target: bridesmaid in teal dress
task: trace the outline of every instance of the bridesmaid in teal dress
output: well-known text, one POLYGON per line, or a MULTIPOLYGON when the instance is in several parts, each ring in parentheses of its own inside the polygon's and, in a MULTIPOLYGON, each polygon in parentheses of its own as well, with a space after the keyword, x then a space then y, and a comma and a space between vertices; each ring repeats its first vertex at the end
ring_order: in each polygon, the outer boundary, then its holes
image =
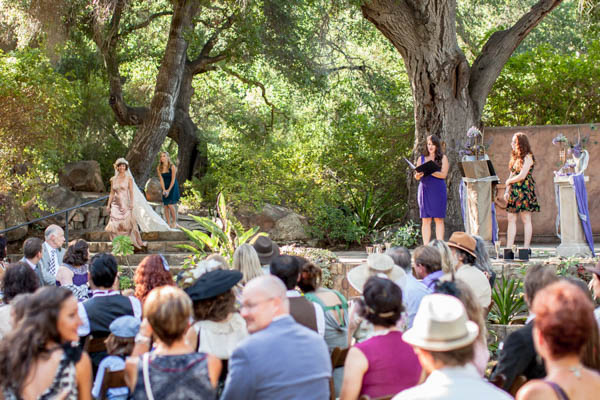
POLYGON ((159 157, 159 163, 157 167, 157 172, 162 190, 162 198, 164 209, 164 213, 167 224, 172 228, 176 228, 177 223, 176 218, 176 212, 175 205, 179 202, 180 196, 179 187, 176 175, 177 170, 175 166, 171 161, 169 155, 165 152, 161 152, 159 157))

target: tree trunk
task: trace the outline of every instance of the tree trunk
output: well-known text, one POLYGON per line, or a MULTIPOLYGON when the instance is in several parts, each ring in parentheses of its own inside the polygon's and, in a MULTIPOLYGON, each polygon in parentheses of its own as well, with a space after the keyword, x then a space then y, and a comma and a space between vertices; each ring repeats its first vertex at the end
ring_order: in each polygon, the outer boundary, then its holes
MULTIPOLYGON (((495 32, 484 46, 471 69, 458 45, 456 35, 456 0, 367 0, 361 7, 364 17, 386 36, 403 57, 412 88, 414 102, 415 124, 415 144, 413 152, 415 160, 424 149, 427 135, 437 134, 445 145, 445 151, 451 166, 446 181, 448 189, 448 204, 446 224, 446 236, 457 230, 463 230, 459 192, 461 178, 458 166, 460 148, 470 126, 481 127, 481 116, 486 99, 493 84, 513 52, 530 31, 550 12, 559 4, 562 0, 541 0, 536 4, 509 29, 495 32)), ((411 176, 408 183, 409 191, 409 216, 418 219, 418 208, 416 203, 417 183, 411 176)))
POLYGON ((148 179, 152 163, 171 128, 175 114, 175 109, 180 90, 186 62, 187 43, 184 37, 184 29, 190 26, 190 19, 193 0, 181 0, 174 3, 169 36, 165 52, 157 78, 155 92, 151 104, 149 113, 135 136, 127 156, 131 166, 131 171, 137 182, 143 183, 148 179))

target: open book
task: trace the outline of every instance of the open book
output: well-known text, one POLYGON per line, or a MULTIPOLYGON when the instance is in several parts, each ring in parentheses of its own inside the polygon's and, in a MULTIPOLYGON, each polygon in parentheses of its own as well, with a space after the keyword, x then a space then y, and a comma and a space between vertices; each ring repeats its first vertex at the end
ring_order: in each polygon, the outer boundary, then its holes
POLYGON ((422 172, 425 176, 430 175, 435 172, 441 171, 441 167, 433 161, 432 160, 418 166, 416 166, 407 159, 404 156, 404 159, 408 164, 410 168, 418 172, 422 172))

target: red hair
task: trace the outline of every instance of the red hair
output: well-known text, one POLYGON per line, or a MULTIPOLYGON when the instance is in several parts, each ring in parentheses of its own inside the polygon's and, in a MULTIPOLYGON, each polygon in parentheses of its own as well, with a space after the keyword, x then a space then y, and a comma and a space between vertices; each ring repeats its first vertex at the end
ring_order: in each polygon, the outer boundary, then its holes
POLYGON ((518 171, 522 167, 524 158, 529 154, 532 154, 530 145, 527 137, 525 133, 521 132, 517 132, 514 136, 516 137, 516 150, 512 150, 511 157, 509 164, 509 168, 513 169, 513 165, 518 171))
POLYGON ((592 333, 592 329, 598 329, 593 314, 594 308, 588 296, 578 287, 570 283, 561 280, 542 289, 534 298, 532 310, 535 314, 535 326, 541 333, 548 344, 550 351, 554 357, 560 357, 572 354, 578 355, 592 333))
POLYGON ((149 293, 153 288, 168 285, 174 286, 174 282, 171 273, 164 268, 162 259, 160 255, 149 255, 144 258, 138 266, 135 272, 134 278, 135 288, 135 296, 143 303, 149 293))

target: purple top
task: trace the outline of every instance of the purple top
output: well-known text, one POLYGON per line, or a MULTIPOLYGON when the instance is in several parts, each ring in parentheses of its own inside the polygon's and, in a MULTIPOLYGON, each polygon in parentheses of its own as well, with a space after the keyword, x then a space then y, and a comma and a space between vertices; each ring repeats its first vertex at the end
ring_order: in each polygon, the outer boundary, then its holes
POLYGON ((432 273, 428 275, 422 280, 422 284, 426 286, 428 290, 432 293, 435 287, 435 283, 439 280, 444 273, 443 270, 439 270, 432 273))
POLYGON ((415 353, 410 345, 403 341, 401 331, 392 331, 387 334, 374 336, 367 340, 355 345, 366 356, 369 366, 363 377, 360 395, 367 395, 372 398, 395 394, 418 384, 421 374, 421 366, 415 353))

